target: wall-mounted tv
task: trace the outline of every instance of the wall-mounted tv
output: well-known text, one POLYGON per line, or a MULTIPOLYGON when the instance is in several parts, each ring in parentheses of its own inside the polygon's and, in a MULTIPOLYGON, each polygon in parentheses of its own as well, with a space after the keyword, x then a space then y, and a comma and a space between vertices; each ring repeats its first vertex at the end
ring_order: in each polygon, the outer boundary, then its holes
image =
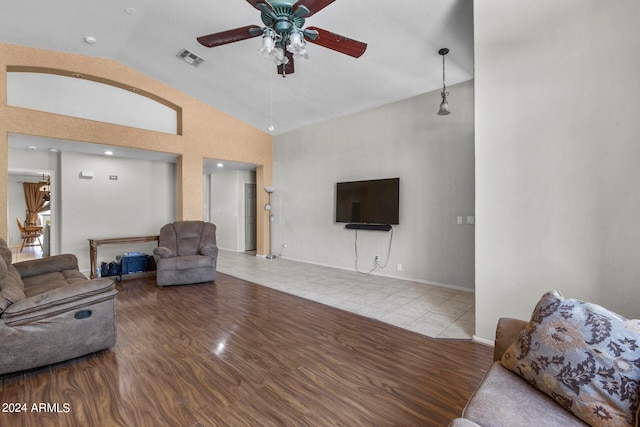
POLYGON ((336 223, 385 224, 395 225, 399 224, 399 178, 390 178, 364 181, 338 182, 336 188, 336 223))

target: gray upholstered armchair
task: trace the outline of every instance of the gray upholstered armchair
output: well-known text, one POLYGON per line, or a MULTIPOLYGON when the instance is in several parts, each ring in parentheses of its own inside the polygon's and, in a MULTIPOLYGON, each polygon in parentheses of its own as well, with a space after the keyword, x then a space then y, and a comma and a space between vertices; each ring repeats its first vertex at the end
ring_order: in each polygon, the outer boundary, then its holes
POLYGON ((154 257, 156 264, 157 282, 158 286, 190 284, 213 281, 215 279, 218 250, 216 243, 216 226, 211 223, 200 221, 178 221, 166 225, 161 228, 159 236, 159 246, 154 249, 154 257))

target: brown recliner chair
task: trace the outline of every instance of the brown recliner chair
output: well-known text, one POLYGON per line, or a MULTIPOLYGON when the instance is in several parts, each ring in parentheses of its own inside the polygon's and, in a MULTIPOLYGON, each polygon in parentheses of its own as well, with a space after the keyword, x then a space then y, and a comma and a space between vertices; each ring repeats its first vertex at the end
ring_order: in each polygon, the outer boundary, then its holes
POLYGON ((218 250, 216 243, 216 226, 211 223, 200 221, 178 221, 162 226, 159 236, 159 245, 154 250, 154 257, 156 264, 156 277, 158 286, 192 284, 212 281, 215 279, 218 250))
POLYGON ((0 238, 0 374, 15 372, 42 366, 74 358, 114 346, 116 339, 116 291, 113 279, 102 279, 88 280, 78 269, 77 256, 70 254, 59 255, 12 264, 12 254, 5 241, 0 238))

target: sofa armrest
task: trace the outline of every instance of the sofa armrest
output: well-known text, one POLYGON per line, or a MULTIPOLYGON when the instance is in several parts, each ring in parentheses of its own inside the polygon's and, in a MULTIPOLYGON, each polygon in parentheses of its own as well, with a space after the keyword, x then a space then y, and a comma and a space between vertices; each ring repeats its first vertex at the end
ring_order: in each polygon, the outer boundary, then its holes
POLYGON ((55 272, 59 272, 67 270, 78 270, 78 261, 76 256, 72 254, 64 254, 13 263, 13 265, 18 271, 21 277, 23 278, 45 274, 55 272))
POLYGON ((50 291, 21 300, 9 306, 2 314, 2 319, 7 323, 14 321, 18 318, 29 317, 36 315, 42 315, 63 310, 68 310, 75 306, 84 304, 88 300, 94 300, 96 296, 117 294, 114 280, 109 278, 88 280, 57 288, 50 291))
POLYGON ((153 252, 154 256, 156 256, 159 258, 169 258, 176 257, 176 255, 174 251, 173 251, 169 248, 161 246, 157 246, 159 247, 154 248, 153 252))
POLYGON ((496 336, 494 350, 494 361, 500 361, 505 351, 510 347, 512 343, 518 339, 520 333, 526 326, 528 322, 523 320, 510 318, 500 318, 497 325, 496 332, 496 336))
POLYGON ((218 247, 215 245, 207 245, 199 249, 199 251, 200 255, 207 256, 216 257, 218 253, 218 247))

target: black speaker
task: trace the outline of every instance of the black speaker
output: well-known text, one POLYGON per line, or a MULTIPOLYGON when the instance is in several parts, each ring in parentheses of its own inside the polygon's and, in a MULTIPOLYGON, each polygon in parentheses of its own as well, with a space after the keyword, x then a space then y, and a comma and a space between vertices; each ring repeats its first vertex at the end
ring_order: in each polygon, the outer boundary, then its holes
POLYGON ((355 223, 349 223, 345 225, 346 229, 354 230, 358 230, 381 231, 390 231, 392 228, 392 226, 387 224, 377 224, 355 223))

